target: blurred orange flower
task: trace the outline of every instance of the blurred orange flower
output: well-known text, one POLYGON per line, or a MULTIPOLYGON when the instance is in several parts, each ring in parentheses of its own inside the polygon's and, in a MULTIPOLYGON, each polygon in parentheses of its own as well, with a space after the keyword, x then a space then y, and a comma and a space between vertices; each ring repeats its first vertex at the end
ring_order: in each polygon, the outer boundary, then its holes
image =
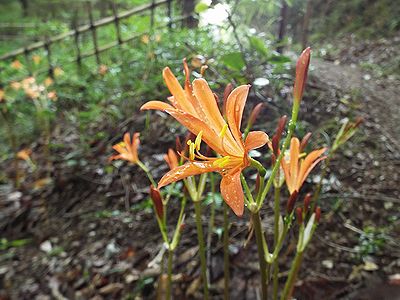
POLYGON ((0 89, 0 101, 1 103, 4 99, 4 97, 5 93, 3 89, 0 89))
POLYGON ((325 156, 321 156, 328 148, 322 148, 311 152, 303 159, 300 153, 300 143, 299 139, 294 137, 291 141, 289 153, 282 158, 281 165, 285 176, 286 184, 290 193, 299 192, 304 182, 309 174, 316 165, 321 161, 327 157, 325 156))
POLYGON ((55 91, 50 91, 49 93, 48 91, 47 97, 51 100, 56 101, 58 99, 57 95, 55 91))
POLYGON ((10 87, 15 90, 19 90, 21 87, 21 83, 16 81, 14 81, 10 83, 10 87))
POLYGON ((18 60, 15 60, 11 63, 11 67, 17 70, 22 69, 20 68, 24 68, 23 67, 22 63, 18 60))
POLYGON ((27 161, 30 160, 30 155, 32 154, 32 150, 27 148, 26 149, 20 150, 17 154, 17 158, 19 158, 19 159, 27 161))
POLYGON ((113 146, 113 149, 117 151, 119 154, 110 157, 109 160, 115 160, 119 159, 128 161, 134 164, 135 164, 139 161, 137 152, 140 141, 139 138, 140 133, 135 133, 134 132, 132 141, 129 133, 125 133, 123 141, 113 146))
POLYGON ((41 62, 41 56, 37 55, 33 55, 32 58, 33 62, 37 65, 41 62))
POLYGON ((102 64, 99 66, 98 73, 103 76, 107 73, 108 69, 107 65, 102 64))
POLYGON ((64 74, 64 72, 60 67, 56 67, 55 69, 54 67, 54 76, 57 77, 58 77, 64 74))
POLYGON ((48 77, 44 80, 44 84, 47 88, 48 87, 53 84, 53 80, 49 77, 48 77))
POLYGON ((172 95, 168 98, 171 104, 160 101, 150 101, 142 106, 141 110, 155 109, 167 112, 190 131, 197 136, 195 142, 188 141, 189 149, 189 155, 188 162, 171 170, 163 176, 158 184, 158 188, 191 176, 214 171, 221 173, 222 179, 220 186, 222 196, 225 201, 232 209, 236 215, 241 216, 244 210, 244 197, 240 177, 242 170, 250 165, 248 151, 265 145, 268 141, 268 136, 264 132, 258 131, 250 132, 244 141, 240 129, 242 117, 250 86, 243 85, 235 89, 229 94, 226 104, 226 122, 222 116, 217 104, 213 93, 204 79, 195 79, 191 85, 189 79, 190 75, 188 66, 184 60, 184 68, 186 76, 185 87, 182 88, 175 76, 167 66, 163 71, 164 80, 172 95), (217 153, 222 157, 206 157, 200 153, 200 146, 202 139, 217 153))

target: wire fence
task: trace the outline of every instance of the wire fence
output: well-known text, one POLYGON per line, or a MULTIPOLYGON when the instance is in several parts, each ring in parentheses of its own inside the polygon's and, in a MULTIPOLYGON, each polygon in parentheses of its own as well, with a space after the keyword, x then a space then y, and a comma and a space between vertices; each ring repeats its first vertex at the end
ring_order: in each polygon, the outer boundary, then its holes
MULTIPOLYGON (((54 70, 57 65, 53 58, 53 50, 58 44, 68 40, 70 43, 69 47, 74 48, 74 53, 63 63, 76 63, 78 67, 82 65, 83 60, 94 56, 97 64, 101 65, 101 58, 100 54, 112 48, 129 42, 142 36, 146 33, 150 33, 163 28, 172 28, 173 24, 179 23, 191 17, 190 15, 183 15, 173 18, 172 13, 173 0, 153 0, 149 3, 122 12, 118 12, 115 3, 112 4, 112 15, 98 20, 94 20, 93 15, 93 5, 88 1, 86 6, 88 17, 88 21, 86 25, 77 26, 73 29, 61 34, 50 37, 45 37, 40 41, 31 44, 0 56, 0 61, 3 65, 16 59, 23 56, 26 63, 26 67, 29 74, 32 75, 31 56, 36 51, 43 51, 47 62, 47 67, 39 70, 35 70, 35 74, 47 72, 50 77, 54 78, 54 70), (121 30, 121 22, 135 15, 139 15, 150 12, 149 31, 137 33, 124 37, 121 30), (109 25, 113 25, 115 32, 114 40, 102 45, 100 42, 98 32, 99 29, 109 25), (155 19, 156 8, 161 6, 166 7, 166 21, 156 26, 155 19), (83 48, 80 44, 80 38, 86 33, 90 33, 92 46, 89 50, 83 48)), ((4 71, 4 67, 0 71, 4 71)), ((11 81, 17 79, 13 78, 11 81)))

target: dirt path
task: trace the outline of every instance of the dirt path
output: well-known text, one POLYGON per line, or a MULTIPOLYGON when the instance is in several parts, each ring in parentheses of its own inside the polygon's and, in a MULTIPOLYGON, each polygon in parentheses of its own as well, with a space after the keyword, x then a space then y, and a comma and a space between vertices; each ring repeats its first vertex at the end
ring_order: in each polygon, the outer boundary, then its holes
POLYGON ((393 152, 400 151, 400 95, 400 81, 393 79, 376 79, 356 65, 349 65, 337 64, 315 58, 312 62, 313 69, 311 73, 321 81, 333 89, 348 94, 355 96, 356 95, 359 100, 358 110, 366 120, 370 122, 386 137, 393 148, 393 152))

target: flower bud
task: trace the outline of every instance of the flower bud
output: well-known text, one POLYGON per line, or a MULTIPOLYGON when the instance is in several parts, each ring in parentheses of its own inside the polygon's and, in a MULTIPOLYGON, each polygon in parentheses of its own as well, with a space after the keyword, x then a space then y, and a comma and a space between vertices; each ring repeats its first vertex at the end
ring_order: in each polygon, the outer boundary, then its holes
POLYGON ((287 203, 287 212, 288 214, 292 213, 292 212, 294 208, 295 202, 297 198, 298 194, 299 193, 295 190, 290 196, 287 203))
POLYGON ((311 202, 312 196, 312 194, 311 193, 307 193, 305 197, 304 198, 304 202, 303 200, 304 206, 304 210, 306 214, 307 212, 311 202))
POLYGON ((223 96, 223 115, 226 116, 226 104, 228 97, 232 91, 233 89, 233 85, 230 83, 229 82, 225 88, 223 96))
POLYGON ((311 49, 308 47, 303 51, 298 60, 296 66, 296 77, 295 79, 293 97, 295 102, 300 102, 302 98, 307 78, 309 64, 310 62, 310 55, 311 49))
POLYGON ((297 207, 295 213, 296 211, 296 218, 299 225, 301 225, 303 222, 303 211, 301 207, 297 207))
POLYGON ((303 152, 309 141, 311 137, 312 133, 310 132, 308 132, 303 138, 301 141, 300 146, 300 153, 303 152))
POLYGON ((258 103, 253 109, 250 115, 248 122, 248 126, 250 129, 255 122, 263 108, 264 104, 262 103, 258 103))
POLYGON ((320 222, 321 214, 321 209, 318 205, 315 210, 315 219, 316 223, 319 223, 320 222))
POLYGON ((152 184, 150 187, 150 196, 153 202, 154 207, 158 217, 161 219, 163 218, 163 207, 162 198, 160 193, 158 189, 154 188, 152 184))
POLYGON ((272 146, 275 156, 278 156, 279 154, 279 150, 280 146, 279 145, 282 135, 284 129, 287 121, 287 116, 285 115, 279 119, 276 131, 272 139, 272 146))

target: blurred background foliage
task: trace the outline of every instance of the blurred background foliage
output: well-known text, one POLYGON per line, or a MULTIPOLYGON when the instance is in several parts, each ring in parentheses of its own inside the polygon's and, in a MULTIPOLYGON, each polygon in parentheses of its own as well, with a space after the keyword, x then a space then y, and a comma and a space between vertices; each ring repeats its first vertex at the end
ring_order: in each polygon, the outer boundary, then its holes
MULTIPOLYGON (((53 130, 58 127, 74 129, 79 136, 77 155, 81 155, 96 139, 108 137, 110 128, 133 115, 144 101, 151 99, 164 99, 168 96, 161 77, 161 69, 168 64, 183 79, 181 59, 187 57, 194 71, 194 76, 199 76, 200 66, 205 63, 210 67, 206 74, 213 88, 220 90, 231 80, 237 84, 252 83, 254 92, 259 96, 263 96, 259 89, 269 89, 274 97, 281 97, 286 84, 292 81, 292 56, 307 44, 311 45, 326 57, 339 50, 333 46, 336 40, 350 33, 359 40, 394 36, 400 28, 399 7, 394 1, 385 0, 375 1, 366 0, 336 1, 310 0, 306 1, 290 0, 195 1, 172 1, 172 19, 188 14, 193 14, 193 19, 176 22, 169 28, 165 26, 168 22, 166 5, 161 5, 154 10, 154 26, 151 27, 151 10, 120 20, 119 28, 123 39, 135 36, 131 41, 102 52, 97 63, 94 55, 83 59, 80 67, 74 61, 78 54, 74 35, 51 45, 51 69, 49 64, 48 53, 45 49, 39 49, 11 60, 1 60, 0 65, 0 78, 2 122, 0 134, 12 142, 0 145, 1 160, 9 159, 20 149, 35 142, 43 144, 43 120, 50 123, 53 130), (26 90, 16 89, 15 84, 34 76, 38 89, 46 90, 39 107, 26 90), (48 72, 50 67, 53 77, 50 81, 48 72)), ((0 56, 18 48, 64 33, 81 25, 89 23, 88 2, 77 0, 35 1, 19 0, 3 0, 0 5, 2 20, 0 26, 0 56)), ((113 15, 113 3, 119 13, 150 2, 141 0, 117 0, 90 2, 94 21, 113 15)), ((102 46, 116 40, 116 27, 111 23, 96 30, 98 46, 102 46)), ((93 38, 91 30, 78 35, 79 50, 81 54, 93 51, 93 38)), ((50 148, 63 148, 59 143, 51 141, 50 148)), ((398 60, 389 74, 397 71, 398 60)), ((375 69, 373 64, 365 67, 375 69)))

